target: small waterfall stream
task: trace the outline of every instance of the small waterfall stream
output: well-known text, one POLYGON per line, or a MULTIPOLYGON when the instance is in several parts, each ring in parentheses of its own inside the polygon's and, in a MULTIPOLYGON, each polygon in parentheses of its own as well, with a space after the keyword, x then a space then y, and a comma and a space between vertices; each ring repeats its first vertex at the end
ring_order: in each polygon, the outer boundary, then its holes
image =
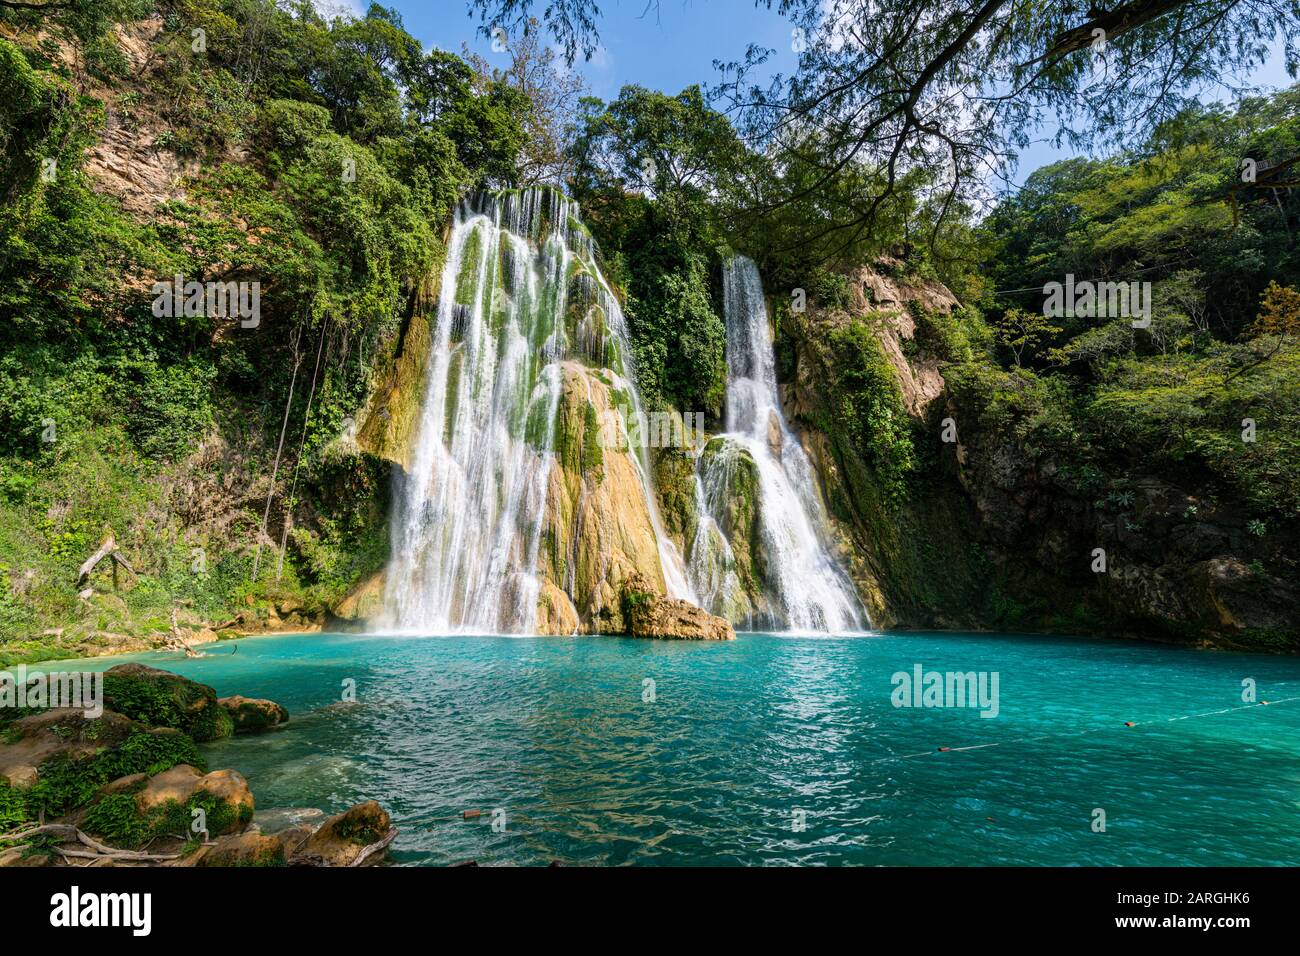
POLYGON ((828 521, 819 498, 813 466, 782 414, 776 377, 772 342, 759 274, 754 261, 738 255, 724 266, 724 301, 727 336, 726 433, 713 440, 722 443, 699 460, 697 497, 702 516, 691 551, 690 573, 693 586, 712 612, 734 617, 740 591, 733 548, 719 528, 729 502, 735 500, 737 478, 747 466, 756 473, 760 548, 764 561, 762 583, 766 607, 755 608, 744 622, 752 627, 815 632, 848 632, 862 629, 867 619, 850 581, 828 550, 828 521))

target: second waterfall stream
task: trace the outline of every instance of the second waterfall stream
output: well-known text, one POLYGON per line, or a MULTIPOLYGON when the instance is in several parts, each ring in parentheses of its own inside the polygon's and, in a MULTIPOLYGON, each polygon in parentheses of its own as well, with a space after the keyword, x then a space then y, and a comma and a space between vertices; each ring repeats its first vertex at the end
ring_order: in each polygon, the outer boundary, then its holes
POLYGON ((689 577, 705 608, 752 629, 842 633, 863 629, 867 619, 850 581, 829 550, 829 522, 819 498, 813 466, 782 413, 770 328, 758 268, 751 259, 736 254, 723 267, 727 373, 725 432, 708 442, 697 464, 699 522, 690 552, 689 577))
POLYGON ((424 395, 395 493, 383 628, 402 632, 567 633, 619 630, 629 589, 648 589, 698 605, 745 628, 833 632, 860 629, 863 620, 854 590, 825 547, 825 522, 809 461, 780 413, 767 320, 756 267, 738 256, 725 269, 728 375, 726 433, 690 450, 696 466, 694 515, 671 515, 675 537, 664 530, 624 313, 597 265, 595 246, 573 203, 554 189, 538 188, 480 198, 463 206, 451 229, 424 370, 424 395))

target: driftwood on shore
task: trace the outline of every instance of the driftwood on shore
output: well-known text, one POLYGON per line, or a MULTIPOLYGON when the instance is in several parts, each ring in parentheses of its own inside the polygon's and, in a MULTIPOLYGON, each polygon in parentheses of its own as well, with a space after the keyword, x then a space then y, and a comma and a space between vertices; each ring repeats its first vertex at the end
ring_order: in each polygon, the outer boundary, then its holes
POLYGON ((351 867, 360 867, 371 857, 384 851, 394 840, 398 834, 397 828, 393 827, 382 839, 364 848, 352 862, 347 865, 351 867))
POLYGON ((89 849, 84 850, 49 847, 55 852, 66 858, 145 862, 162 862, 179 858, 180 854, 163 854, 117 849, 101 843, 71 824, 45 824, 14 833, 0 835, 0 839, 7 841, 19 841, 38 836, 50 836, 67 843, 76 841, 89 849))
POLYGON ((130 564, 118 549, 114 533, 110 530, 98 550, 87 559, 80 567, 77 579, 77 586, 81 587, 101 562, 106 559, 111 559, 114 565, 122 567, 129 573, 134 576, 135 572, 130 564))
POLYGON ((176 608, 172 608, 171 613, 171 630, 172 638, 169 644, 169 649, 174 649, 183 650, 187 657, 198 657, 199 655, 190 645, 185 639, 178 625, 176 608))

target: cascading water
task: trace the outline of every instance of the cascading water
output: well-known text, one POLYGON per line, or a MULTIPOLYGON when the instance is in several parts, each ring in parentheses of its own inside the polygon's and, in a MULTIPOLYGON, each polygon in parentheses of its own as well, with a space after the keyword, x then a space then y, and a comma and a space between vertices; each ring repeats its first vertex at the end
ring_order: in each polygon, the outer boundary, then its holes
POLYGON ((699 462, 697 495, 702 516, 691 551, 690 580, 711 611, 733 617, 741 589, 730 544, 717 527, 726 519, 728 504, 736 499, 736 478, 750 467, 756 477, 758 546, 762 556, 762 604, 747 615, 750 627, 782 627, 797 631, 847 632, 863 628, 866 617, 850 581, 826 548, 827 520, 817 493, 812 464, 786 422, 780 406, 771 336, 758 271, 752 259, 737 255, 724 266, 724 302, 727 333, 726 433, 714 439, 712 454, 708 449, 699 462))
MULTIPOLYGON (((397 492, 385 602, 388 629, 432 633, 456 631, 527 633, 534 630, 541 585, 537 562, 546 517, 547 483, 555 462, 554 441, 565 360, 576 360, 595 369, 631 400, 633 417, 640 412, 621 309, 595 265, 591 238, 578 220, 576 205, 552 189, 535 189, 488 199, 460 210, 450 235, 427 374, 428 382, 409 470, 397 492), (569 293, 580 290, 586 310, 575 319, 569 293)), ((659 547, 659 559, 670 595, 693 599, 680 558, 662 529, 642 447, 635 441, 633 460, 659 547)))

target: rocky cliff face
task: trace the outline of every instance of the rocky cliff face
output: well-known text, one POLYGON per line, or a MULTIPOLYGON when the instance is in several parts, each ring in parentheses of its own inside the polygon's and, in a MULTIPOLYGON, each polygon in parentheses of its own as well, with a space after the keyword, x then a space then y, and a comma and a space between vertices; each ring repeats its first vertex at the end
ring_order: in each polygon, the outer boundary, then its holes
POLYGON ((602 632, 621 633, 627 630, 621 606, 623 588, 634 575, 649 583, 649 588, 662 595, 666 589, 658 554, 658 544, 635 465, 625 446, 605 447, 606 424, 616 412, 613 387, 599 373, 573 361, 562 366, 563 383, 556 425, 556 453, 548 483, 543 545, 539 560, 544 583, 539 609, 539 629, 544 633, 602 632))
POLYGON ((788 356, 783 396, 788 416, 799 424, 841 535, 842 555, 877 626, 1021 629, 1121 635, 1222 646, 1300 650, 1300 608, 1285 533, 1270 534, 1268 545, 1249 533, 1243 510, 1195 490, 1195 475, 1136 475, 1134 497, 1121 511, 1082 496, 1062 472, 1062 464, 981 426, 980 408, 960 404, 944 379, 944 345, 917 316, 950 313, 958 302, 938 283, 893 278, 891 262, 850 275, 848 306, 783 315, 780 344, 788 356), (890 501, 837 416, 829 385, 844 360, 832 345, 834 333, 857 319, 869 329, 891 369, 910 422, 918 457, 916 479, 905 501, 890 501), (1105 552, 1105 571, 1096 570, 1097 548, 1105 552))

